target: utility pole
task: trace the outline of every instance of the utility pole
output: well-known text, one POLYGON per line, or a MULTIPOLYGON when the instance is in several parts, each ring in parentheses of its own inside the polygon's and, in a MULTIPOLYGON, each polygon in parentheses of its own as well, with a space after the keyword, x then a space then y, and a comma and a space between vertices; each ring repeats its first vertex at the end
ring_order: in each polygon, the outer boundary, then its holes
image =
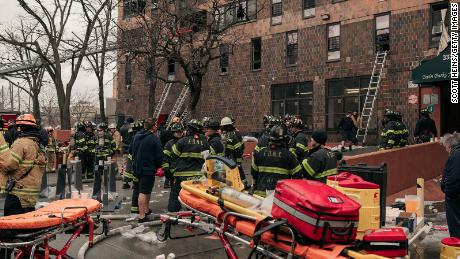
POLYGON ((22 91, 18 88, 17 92, 18 102, 18 111, 21 112, 21 102, 20 91, 22 91))
POLYGON ((14 95, 14 89, 12 84, 10 81, 9 87, 10 97, 10 101, 11 111, 14 111, 14 106, 13 108, 14 101, 13 103, 14 95))

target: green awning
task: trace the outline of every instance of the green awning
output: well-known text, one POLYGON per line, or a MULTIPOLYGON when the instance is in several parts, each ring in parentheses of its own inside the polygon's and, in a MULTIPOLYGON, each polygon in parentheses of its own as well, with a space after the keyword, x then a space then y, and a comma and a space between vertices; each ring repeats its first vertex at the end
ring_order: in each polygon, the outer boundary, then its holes
POLYGON ((412 71, 412 83, 417 84, 423 84, 451 80, 450 67, 451 63, 450 62, 450 48, 448 47, 436 57, 432 59, 426 61, 422 61, 420 65, 412 71))

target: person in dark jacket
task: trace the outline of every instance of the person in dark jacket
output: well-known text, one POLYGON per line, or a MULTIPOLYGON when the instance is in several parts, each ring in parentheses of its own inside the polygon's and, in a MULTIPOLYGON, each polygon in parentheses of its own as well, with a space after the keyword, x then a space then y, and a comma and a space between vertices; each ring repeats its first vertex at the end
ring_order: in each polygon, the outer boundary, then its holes
POLYGON ((17 132, 14 120, 9 120, 8 123, 8 129, 5 133, 4 136, 5 140, 8 144, 10 146, 12 145, 17 136, 17 132))
POLYGON ((352 144, 356 145, 357 144, 356 131, 356 127, 353 118, 352 119, 353 114, 350 110, 340 121, 338 127, 339 130, 342 136, 342 140, 341 144, 342 148, 342 152, 346 152, 345 146, 346 142, 349 142, 349 149, 351 152, 352 148, 352 144))
POLYGON ((223 144, 222 143, 221 137, 218 131, 220 128, 220 122, 216 120, 211 119, 204 124, 205 131, 205 135, 207 139, 210 146, 210 154, 213 155, 220 156, 224 156, 225 154, 225 149, 223 144))
POLYGON ((277 116, 268 116, 268 121, 266 129, 261 135, 258 140, 258 142, 255 148, 255 150, 258 150, 262 148, 263 147, 268 147, 269 145, 270 130, 276 125, 281 125, 283 122, 281 118, 277 116))
POLYGON ((147 118, 144 123, 144 129, 136 135, 133 141, 133 162, 134 171, 138 179, 139 191, 138 206, 139 204, 139 222, 141 223, 146 222, 152 220, 145 215, 149 212, 149 204, 151 193, 153 189, 156 171, 161 166, 163 159, 163 150, 159 138, 155 135, 156 131, 156 124, 154 118, 147 118))
MULTIPOLYGON (((131 199, 131 217, 126 220, 129 221, 133 221, 138 219, 139 215, 139 205, 138 207, 139 190, 138 177, 135 175, 133 166, 132 147, 132 142, 134 138, 139 131, 143 130, 144 126, 142 119, 132 123, 132 127, 130 132, 130 140, 131 138, 130 144, 128 148, 128 154, 126 166, 126 169, 123 176, 124 180, 128 180, 133 182, 133 187, 131 199)), ((146 213, 149 214, 151 213, 146 213)))
POLYGON ((268 191, 274 190, 278 181, 283 179, 298 178, 302 177, 301 171, 303 169, 293 153, 290 152, 287 147, 288 138, 287 133, 287 128, 283 125, 277 125, 272 128, 270 132, 269 143, 269 147, 264 147, 254 151, 251 172, 253 179, 253 193, 262 197, 266 197, 268 191))
POLYGON ((460 238, 460 133, 456 133, 452 134, 447 134, 444 136, 443 143, 449 156, 444 168, 441 183, 441 188, 445 195, 446 216, 450 235, 452 237, 460 238))
POLYGON ((187 136, 181 139, 172 147, 173 155, 173 159, 176 159, 176 166, 174 174, 174 184, 171 189, 168 205, 168 212, 176 212, 180 210, 181 206, 180 202, 178 200, 179 193, 181 189, 181 182, 203 176, 202 168, 205 161, 203 155, 204 150, 209 152, 210 148, 209 145, 205 137, 201 134, 202 130, 202 123, 195 119, 191 119, 187 124, 187 136))
POLYGON ((290 131, 292 135, 291 139, 289 143, 289 151, 290 151, 295 155, 296 159, 301 159, 307 155, 308 153, 308 142, 307 138, 305 134, 302 130, 304 127, 303 121, 299 118, 293 118, 289 124, 289 131, 290 131))
POLYGON ((173 159, 173 153, 172 148, 174 144, 184 136, 185 127, 180 122, 178 123, 173 123, 170 128, 170 130, 173 134, 174 138, 168 141, 164 147, 163 151, 164 157, 162 167, 165 172, 165 177, 166 179, 164 184, 164 188, 171 188, 174 181, 174 174, 176 166, 176 159, 173 159))
POLYGON ((313 180, 317 180, 325 182, 326 176, 337 174, 337 158, 335 153, 325 147, 325 143, 327 142, 327 133, 323 130, 316 130, 312 133, 311 142, 313 148, 309 150, 309 156, 302 161, 303 167, 305 171, 305 178, 313 180))
POLYGON ((430 142, 431 138, 437 137, 438 132, 437 131, 436 125, 433 119, 430 118, 430 113, 427 109, 423 109, 421 112, 421 117, 418 121, 415 128, 414 133, 415 140, 417 143, 421 143, 430 142))

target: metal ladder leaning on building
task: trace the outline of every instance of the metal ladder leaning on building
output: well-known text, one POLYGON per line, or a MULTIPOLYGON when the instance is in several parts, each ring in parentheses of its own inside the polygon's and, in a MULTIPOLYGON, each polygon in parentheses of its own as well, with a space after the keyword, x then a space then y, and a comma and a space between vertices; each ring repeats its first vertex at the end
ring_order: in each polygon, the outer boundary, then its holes
POLYGON ((155 110, 153 114, 153 118, 158 118, 162 110, 166 100, 169 94, 172 84, 173 83, 167 83, 163 89, 163 90, 158 103, 155 108, 155 110))
POLYGON ((361 114, 361 124, 366 128, 358 129, 356 137, 359 142, 362 139, 363 146, 366 142, 368 133, 373 114, 375 103, 379 90, 382 78, 382 76, 388 54, 388 51, 378 51, 375 59, 372 73, 366 97, 363 108, 361 114))
MULTIPOLYGON (((173 118, 178 114, 186 100, 189 93, 189 87, 186 85, 185 84, 170 113, 169 115, 166 123, 167 127, 169 127, 171 123, 173 118)), ((186 120, 187 114, 188 116, 188 111, 185 109, 181 117, 182 121, 186 120)))

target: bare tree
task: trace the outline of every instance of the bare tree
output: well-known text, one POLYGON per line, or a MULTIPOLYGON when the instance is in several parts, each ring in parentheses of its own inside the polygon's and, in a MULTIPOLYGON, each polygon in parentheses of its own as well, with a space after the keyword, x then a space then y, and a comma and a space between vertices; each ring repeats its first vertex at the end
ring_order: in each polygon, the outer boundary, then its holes
POLYGON ((105 0, 101 6, 95 6, 92 0, 55 0, 51 1, 35 0, 16 0, 32 21, 38 23, 37 31, 43 35, 40 41, 24 41, 14 35, 0 34, 0 41, 23 48, 35 53, 39 56, 41 65, 44 67, 55 85, 61 121, 61 127, 64 129, 70 129, 70 106, 72 90, 88 48, 88 44, 90 37, 99 15, 102 12, 109 0, 105 0), (81 37, 75 37, 75 33, 69 35, 66 31, 69 19, 77 9, 74 5, 79 5, 79 11, 83 14, 84 20, 81 24, 84 30, 81 37), (64 84, 62 62, 70 60, 71 70, 70 79, 64 84), (78 41, 74 38, 82 38, 81 44, 74 44, 78 41))
POLYGON ((51 87, 46 87, 41 91, 40 96, 40 103, 42 119, 43 124, 46 124, 52 126, 60 125, 59 110, 57 99, 57 96, 55 92, 55 89, 51 87))
MULTIPOLYGON (((90 47, 99 50, 86 56, 86 57, 90 66, 90 70, 94 73, 98 81, 99 113, 102 121, 106 121, 104 92, 105 80, 105 74, 108 66, 116 60, 111 51, 114 49, 114 42, 116 42, 116 35, 112 32, 116 32, 116 26, 113 17, 113 13, 116 8, 117 1, 113 0, 109 0, 102 13, 96 19, 96 25, 90 40, 90 47)), ((102 5, 103 0, 94 0, 98 5, 102 5)))
MULTIPOLYGON (((227 1, 224 6, 220 0, 212 0, 204 2, 196 0, 181 2, 173 8, 165 8, 160 5, 158 10, 166 14, 168 22, 164 29, 168 37, 164 37, 160 42, 160 47, 157 55, 165 60, 171 60, 178 64, 184 76, 184 79, 179 78, 174 81, 188 86, 191 94, 188 108, 193 115, 195 111, 201 92, 203 80, 208 71, 211 62, 218 60, 228 61, 228 56, 233 53, 233 49, 244 37, 244 31, 236 26, 249 21, 255 19, 257 14, 264 6, 263 2, 259 0, 260 6, 256 6, 256 1, 252 0, 241 1, 239 0, 227 1)), ((161 77, 160 79, 167 82, 172 81, 161 77)))
MULTIPOLYGON (((40 112, 40 108, 39 95, 42 88, 45 69, 41 66, 36 66, 32 65, 25 70, 14 72, 3 76, 2 78, 8 81, 9 83, 25 92, 32 100, 33 113, 36 119, 41 119, 40 112)), ((31 64, 36 64, 38 61, 38 56, 33 52, 28 49, 15 45, 4 43, 4 54, 0 58, 0 64, 6 64, 10 65, 14 64, 18 65, 31 64)), ((18 27, 11 29, 6 29, 6 35, 10 36, 10 39, 14 40, 13 35, 24 42, 33 42, 39 40, 40 35, 35 32, 37 24, 31 26, 27 24, 21 19, 18 27)))
POLYGON ((90 92, 86 91, 87 92, 81 92, 75 93, 73 97, 72 96, 71 109, 71 115, 72 119, 76 122, 80 122, 94 119, 94 116, 96 112, 94 94, 90 92))

